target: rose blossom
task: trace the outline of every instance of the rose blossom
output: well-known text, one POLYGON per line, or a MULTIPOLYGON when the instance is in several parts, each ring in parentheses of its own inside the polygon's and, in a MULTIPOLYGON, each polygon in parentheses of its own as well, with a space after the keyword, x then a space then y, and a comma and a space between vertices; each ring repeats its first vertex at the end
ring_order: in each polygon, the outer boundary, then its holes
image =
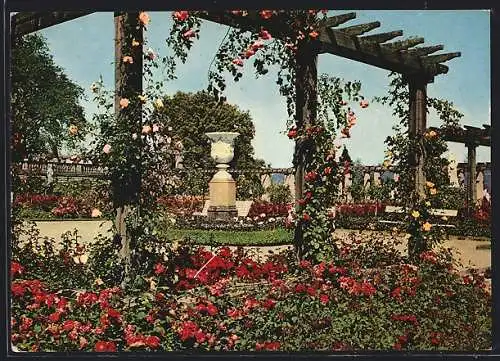
POLYGON ((149 25, 150 19, 149 15, 145 12, 141 12, 139 15, 139 19, 141 23, 145 26, 149 25))

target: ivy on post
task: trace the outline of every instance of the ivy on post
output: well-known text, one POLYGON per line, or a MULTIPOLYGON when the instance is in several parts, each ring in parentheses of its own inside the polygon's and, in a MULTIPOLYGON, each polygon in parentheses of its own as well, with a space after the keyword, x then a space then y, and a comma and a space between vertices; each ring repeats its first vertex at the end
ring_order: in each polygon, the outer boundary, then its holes
MULTIPOLYGON (((298 130, 304 130, 307 126, 311 126, 316 123, 317 113, 317 66, 318 53, 311 45, 311 43, 304 43, 298 48, 296 58, 296 125, 298 130)), ((295 181, 295 199, 302 199, 304 191, 304 179, 306 166, 310 161, 311 153, 314 152, 314 145, 310 139, 297 138, 294 153, 295 181)), ((304 253, 303 232, 303 222, 299 221, 295 229, 294 240, 294 245, 296 253, 298 259, 301 259, 304 253)))
MULTIPOLYGON (((409 131, 409 160, 411 178, 413 182, 412 194, 410 198, 410 207, 425 199, 426 195, 425 189, 426 185, 426 180, 424 171, 425 159, 424 134, 426 130, 427 100, 427 94, 426 90, 429 79, 423 74, 415 74, 417 75, 407 76, 405 80, 407 81, 409 90, 409 117, 408 121, 409 131)), ((408 250, 410 259, 413 259, 424 250, 424 245, 422 239, 418 237, 410 237, 408 250)))
MULTIPOLYGON (((122 13, 116 12, 114 16, 115 30, 115 113, 117 121, 121 129, 134 129, 141 120, 142 116, 142 105, 137 99, 137 95, 142 93, 142 78, 143 56, 142 52, 143 34, 142 26, 139 20, 139 13, 122 13), (130 47, 132 40, 139 42, 140 46, 130 47), (132 57, 132 61, 124 61, 124 57, 132 57)), ((116 212, 115 226, 118 234, 121 238, 121 256, 124 262, 125 270, 125 283, 130 269, 131 256, 130 237, 127 233, 125 220, 130 210, 130 206, 138 204, 141 184, 141 157, 136 156, 141 153, 139 147, 125 152, 121 162, 132 166, 121 169, 127 169, 126 173, 117 168, 111 177, 113 201, 116 212)), ((137 146, 131 143, 131 147, 137 146)))

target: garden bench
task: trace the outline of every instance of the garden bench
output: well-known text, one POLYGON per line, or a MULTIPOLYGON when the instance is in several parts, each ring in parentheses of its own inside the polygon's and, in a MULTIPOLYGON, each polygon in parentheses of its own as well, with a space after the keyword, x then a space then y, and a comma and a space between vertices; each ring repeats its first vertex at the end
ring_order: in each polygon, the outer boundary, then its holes
MULTIPOLYGON (((446 209, 431 209, 429 213, 436 216, 455 217, 458 215, 458 210, 446 209)), ((404 208, 399 206, 385 206, 385 213, 404 213, 404 208)), ((379 220, 379 223, 394 224, 400 224, 405 223, 400 221, 395 221, 379 220)), ((453 228, 457 228, 455 225, 441 224, 436 224, 436 226, 453 228)))

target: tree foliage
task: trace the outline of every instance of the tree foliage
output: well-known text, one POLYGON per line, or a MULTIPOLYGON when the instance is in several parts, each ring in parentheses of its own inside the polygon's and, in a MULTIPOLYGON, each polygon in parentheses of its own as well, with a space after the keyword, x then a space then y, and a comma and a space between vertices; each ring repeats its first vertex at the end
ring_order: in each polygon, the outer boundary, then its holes
POLYGON ((11 65, 11 89, 12 139, 13 161, 27 157, 52 155, 57 156, 64 147, 75 148, 84 137, 88 127, 83 108, 79 102, 84 93, 83 89, 69 78, 61 67, 55 64, 45 38, 38 34, 32 34, 16 39, 13 45, 11 65))
MULTIPOLYGON (((178 92, 172 96, 166 96, 162 99, 165 106, 156 110, 153 120, 162 128, 170 129, 173 136, 172 140, 174 144, 180 140, 182 144, 183 165, 186 171, 182 178, 183 190, 198 193, 207 190, 210 175, 201 173, 195 170, 208 169, 215 169, 215 161, 210 157, 211 143, 205 132, 237 132, 241 134, 235 139, 234 157, 230 164, 230 168, 241 169, 253 169, 265 166, 265 161, 255 158, 254 149, 251 142, 255 134, 255 128, 250 115, 247 111, 241 111, 237 106, 219 102, 211 95, 203 91, 195 93, 188 93, 178 92)), ((250 183, 247 187, 239 188, 238 196, 245 197, 251 197, 252 187, 250 183)), ((258 176, 247 176, 244 181, 252 183, 260 183, 258 176)), ((238 178, 235 174, 234 178, 238 178)))

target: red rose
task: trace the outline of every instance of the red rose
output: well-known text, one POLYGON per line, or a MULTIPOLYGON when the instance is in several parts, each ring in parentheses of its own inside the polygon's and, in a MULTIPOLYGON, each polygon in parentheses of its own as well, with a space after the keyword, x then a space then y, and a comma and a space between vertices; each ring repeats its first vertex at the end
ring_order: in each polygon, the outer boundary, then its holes
POLYGON ((117 351, 115 342, 109 341, 98 341, 95 345, 95 351, 98 352, 115 352, 117 351))
POLYGON ((189 15, 188 11, 177 11, 175 12, 174 12, 173 16, 176 20, 181 21, 185 21, 189 16, 189 15))
POLYGON ((21 275, 23 273, 24 269, 18 262, 12 261, 11 264, 11 276, 13 276, 17 274, 21 275))
POLYGON ((318 176, 317 172, 313 171, 306 173, 305 177, 303 178, 307 181, 314 181, 317 177, 318 176))
POLYGON ((206 341, 207 337, 201 330, 197 330, 194 335, 198 343, 202 343, 206 341))
POLYGON ((48 317, 48 318, 50 321, 55 323, 59 321, 60 319, 61 313, 59 312, 55 312, 51 314, 48 317))
POLYGON ((316 289, 314 287, 310 286, 307 289, 307 293, 311 296, 315 296, 316 294, 316 289))
POLYGON ((144 340, 147 346, 154 349, 158 348, 160 344, 160 340, 159 337, 155 336, 146 336, 144 340))
POLYGON ((306 291, 306 286, 303 284, 297 284, 295 287, 295 292, 298 293, 302 293, 306 291))
POLYGON ((75 321, 71 320, 65 320, 63 324, 63 329, 67 332, 73 330, 73 329, 75 326, 75 321))
POLYGON ((119 312, 116 310, 112 308, 109 308, 107 312, 108 312, 108 316, 116 319, 119 319, 121 316, 120 312, 119 312))
POLYGON ((320 302, 325 305, 328 304, 329 300, 329 296, 325 294, 321 294, 320 297, 320 302))
POLYGON ((11 291, 12 295, 17 296, 23 296, 25 292, 25 289, 21 284, 13 282, 11 286, 11 291))
POLYGON ((330 167, 326 167, 324 170, 324 174, 327 175, 331 173, 332 172, 332 168, 330 167))
POLYGON ((276 301, 272 299, 266 299, 262 304, 263 307, 269 310, 270 309, 274 308, 276 304, 276 301))
POLYGON ((303 216, 303 220, 305 221, 309 221, 311 220, 311 216, 307 213, 304 213, 303 216))
POLYGON ((208 314, 212 316, 217 314, 218 313, 218 309, 215 305, 211 304, 210 304, 208 305, 207 305, 206 309, 208 313, 208 314))
POLYGON ((247 59, 254 55, 255 53, 256 52, 252 49, 247 49, 245 53, 245 58, 247 58, 247 59))
POLYGON ((158 275, 162 274, 166 272, 166 268, 160 263, 156 263, 154 267, 154 272, 157 276, 158 275))
POLYGON ((267 20, 268 19, 272 17, 273 13, 273 11, 271 10, 262 10, 260 13, 260 15, 262 18, 267 20))
POLYGON ((295 138, 297 135, 297 129, 293 128, 289 130, 288 133, 288 137, 291 139, 295 138))

